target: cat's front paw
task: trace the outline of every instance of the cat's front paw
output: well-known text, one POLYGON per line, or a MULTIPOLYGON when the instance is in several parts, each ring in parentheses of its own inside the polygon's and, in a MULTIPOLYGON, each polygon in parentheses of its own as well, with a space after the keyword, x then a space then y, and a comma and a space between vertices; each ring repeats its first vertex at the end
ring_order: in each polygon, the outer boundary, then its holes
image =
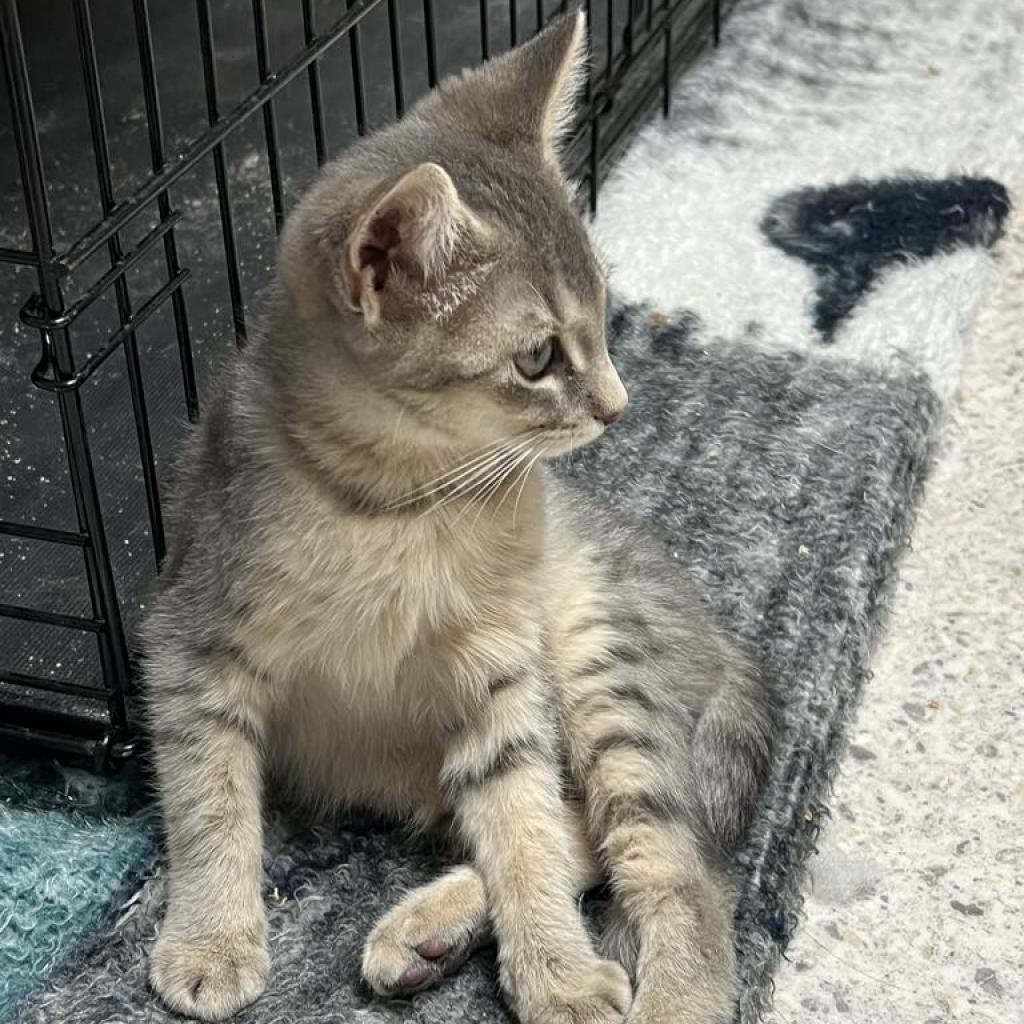
POLYGON ((165 925, 152 951, 149 966, 149 976, 152 987, 170 1008, 185 1015, 211 1021, 223 1020, 258 998, 265 988, 270 962, 266 944, 249 932, 197 935, 165 925))
POLYGON ((526 998, 515 999, 523 1024, 620 1024, 630 1009, 632 998, 632 987, 627 974, 621 965, 612 961, 595 960, 589 968, 562 974, 539 991, 535 990, 526 998))

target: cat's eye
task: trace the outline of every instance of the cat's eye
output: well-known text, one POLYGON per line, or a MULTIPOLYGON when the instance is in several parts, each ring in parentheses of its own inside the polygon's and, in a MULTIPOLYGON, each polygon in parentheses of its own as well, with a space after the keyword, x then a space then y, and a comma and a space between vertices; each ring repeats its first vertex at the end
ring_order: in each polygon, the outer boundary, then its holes
POLYGON ((547 372, 561 355, 559 340, 557 335, 551 335, 526 352, 515 357, 514 364, 519 373, 528 380, 537 380, 547 372))

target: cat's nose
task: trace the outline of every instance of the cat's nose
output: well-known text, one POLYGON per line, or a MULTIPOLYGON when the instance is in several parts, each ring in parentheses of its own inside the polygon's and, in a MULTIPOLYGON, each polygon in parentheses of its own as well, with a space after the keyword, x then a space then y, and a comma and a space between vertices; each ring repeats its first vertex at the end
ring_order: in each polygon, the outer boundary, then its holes
POLYGON ((590 392, 590 407, 593 418, 607 426, 618 420, 628 404, 628 394, 611 362, 605 357, 605 364, 595 376, 590 392))
POLYGON ((612 400, 603 402, 595 407, 593 411, 594 418, 608 427, 620 418, 628 403, 628 399, 625 390, 620 383, 618 393, 612 396, 612 400))

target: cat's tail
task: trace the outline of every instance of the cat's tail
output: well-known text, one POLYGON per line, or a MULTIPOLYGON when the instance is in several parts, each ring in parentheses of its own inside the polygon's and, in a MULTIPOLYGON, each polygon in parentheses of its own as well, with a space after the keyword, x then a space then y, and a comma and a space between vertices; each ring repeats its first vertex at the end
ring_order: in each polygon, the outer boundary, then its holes
POLYGON ((697 791, 711 835, 723 849, 731 850, 741 839, 750 821, 769 769, 777 731, 778 713, 771 695, 756 671, 746 662, 733 655, 728 658, 725 679, 704 707, 693 737, 692 754, 697 791))

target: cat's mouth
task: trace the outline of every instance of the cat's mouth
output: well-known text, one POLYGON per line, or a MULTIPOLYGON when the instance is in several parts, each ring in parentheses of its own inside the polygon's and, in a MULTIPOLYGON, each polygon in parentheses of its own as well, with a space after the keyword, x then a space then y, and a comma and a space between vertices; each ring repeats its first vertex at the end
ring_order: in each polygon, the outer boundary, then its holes
POLYGON ((607 427, 596 420, 592 420, 570 426, 546 428, 543 435, 544 458, 554 458, 568 453, 595 440, 602 435, 607 427))

